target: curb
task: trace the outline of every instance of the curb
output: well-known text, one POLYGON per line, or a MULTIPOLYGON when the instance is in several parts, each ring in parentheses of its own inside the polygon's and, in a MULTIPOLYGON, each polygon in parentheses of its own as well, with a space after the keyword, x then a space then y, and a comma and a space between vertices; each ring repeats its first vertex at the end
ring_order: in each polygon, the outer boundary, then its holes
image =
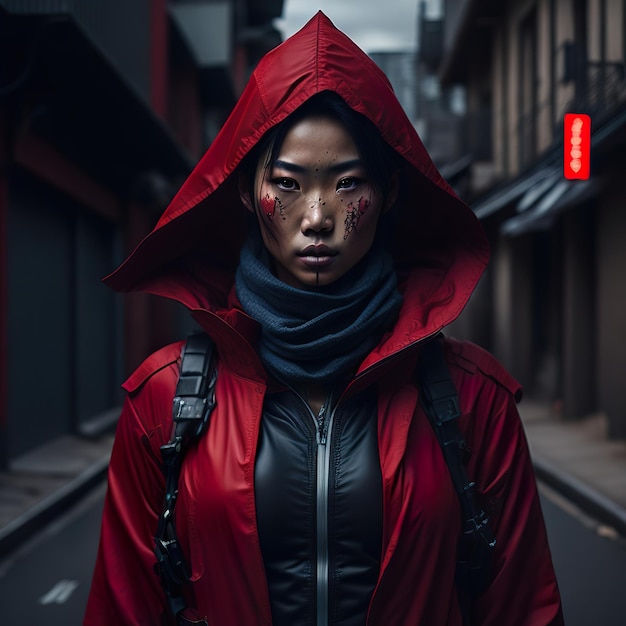
POLYGON ((622 536, 626 537, 626 510, 598 491, 571 474, 563 471, 548 461, 534 457, 533 462, 537 478, 549 485, 574 502, 587 512, 603 523, 613 527, 622 536))
POLYGON ((14 550, 34 533, 56 516, 64 511, 106 478, 109 461, 108 456, 95 462, 82 473, 70 481, 55 492, 43 499, 30 509, 0 529, 0 557, 3 557, 14 550))

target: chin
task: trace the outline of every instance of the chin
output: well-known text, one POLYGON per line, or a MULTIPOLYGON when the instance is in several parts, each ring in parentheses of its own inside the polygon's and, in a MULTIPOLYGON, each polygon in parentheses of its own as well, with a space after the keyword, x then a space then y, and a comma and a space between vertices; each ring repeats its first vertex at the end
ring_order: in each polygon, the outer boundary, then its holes
POLYGON ((335 282, 336 278, 335 276, 329 276, 319 275, 319 277, 314 275, 295 279, 291 284, 305 290, 315 290, 316 288, 328 286, 335 282))

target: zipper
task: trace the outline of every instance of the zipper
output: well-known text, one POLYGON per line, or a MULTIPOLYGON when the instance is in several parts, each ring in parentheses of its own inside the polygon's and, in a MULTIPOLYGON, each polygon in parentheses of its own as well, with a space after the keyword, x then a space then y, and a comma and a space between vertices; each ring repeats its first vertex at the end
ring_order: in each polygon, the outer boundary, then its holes
POLYGON ((329 600, 329 559, 329 526, 328 521, 331 449, 330 444, 334 418, 335 408, 332 404, 332 393, 328 396, 316 417, 307 402, 299 393, 295 392, 306 406, 315 428, 316 452, 316 626, 328 626, 329 600))
POLYGON ((331 452, 330 447, 330 440, 332 433, 334 410, 329 410, 330 397, 322 406, 316 420, 317 429, 316 433, 317 453, 316 504, 316 537, 317 541, 316 578, 316 620, 317 626, 327 626, 328 622, 329 600, 329 527, 328 521, 329 499, 330 465, 331 452))

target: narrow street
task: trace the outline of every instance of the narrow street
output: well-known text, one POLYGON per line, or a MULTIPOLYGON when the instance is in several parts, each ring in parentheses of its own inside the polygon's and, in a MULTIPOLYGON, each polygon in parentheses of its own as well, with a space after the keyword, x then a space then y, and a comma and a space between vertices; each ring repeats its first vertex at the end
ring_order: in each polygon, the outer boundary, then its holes
POLYGON ((76 626, 81 625, 96 555, 105 485, 101 485, 70 510, 52 523, 39 534, 0 563, 0 603, 3 623, 24 626, 35 624, 45 624, 49 626, 76 626))

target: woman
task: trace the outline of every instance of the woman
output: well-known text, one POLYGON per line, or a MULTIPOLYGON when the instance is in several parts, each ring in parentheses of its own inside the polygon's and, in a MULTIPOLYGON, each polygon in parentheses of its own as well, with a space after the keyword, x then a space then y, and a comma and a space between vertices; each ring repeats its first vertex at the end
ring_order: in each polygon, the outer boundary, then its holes
MULTIPOLYGON (((462 618, 455 576, 461 521, 459 503, 439 445, 418 398, 414 375, 422 345, 460 314, 487 263, 487 245, 480 224, 439 175, 379 68, 319 12, 303 29, 262 59, 227 123, 150 234, 107 282, 117 290, 151 292, 181 301, 217 346, 217 402, 208 430, 183 459, 175 525, 193 581, 184 587, 188 618, 223 626, 294 625, 461 626, 462 618)), ((466 468, 480 488, 497 539, 488 589, 471 606, 472 624, 500 626, 562 624, 560 601, 528 451, 515 404, 521 388, 490 355, 470 344, 446 339, 445 354, 461 403, 460 427, 472 451, 466 468)), ((127 394, 112 455, 99 552, 85 624, 157 624, 166 610, 165 596, 154 570, 153 538, 165 491, 159 450, 171 435, 171 410, 180 364, 181 342, 154 353, 124 384, 127 394)))

